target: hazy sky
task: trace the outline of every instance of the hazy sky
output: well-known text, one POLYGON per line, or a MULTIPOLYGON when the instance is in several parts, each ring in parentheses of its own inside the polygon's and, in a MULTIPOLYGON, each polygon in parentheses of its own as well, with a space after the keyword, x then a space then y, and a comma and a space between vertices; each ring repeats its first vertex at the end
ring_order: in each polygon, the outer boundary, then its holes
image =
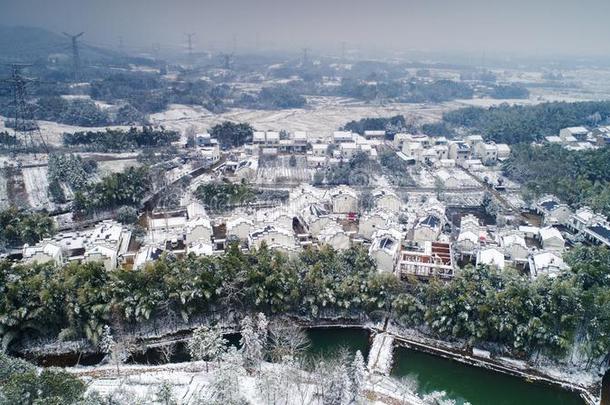
POLYGON ((278 47, 308 47, 328 50, 339 49, 341 40, 351 46, 362 46, 370 48, 404 50, 486 52, 491 53, 603 55, 610 52, 610 0, 315 0, 6 0, 0 0, 0 24, 41 26, 55 31, 86 32, 85 40, 94 43, 116 46, 121 35, 126 46, 141 46, 159 42, 163 46, 184 46, 186 32, 196 32, 195 46, 200 49, 213 45, 217 49, 231 49, 234 37, 239 50, 259 44, 278 47))

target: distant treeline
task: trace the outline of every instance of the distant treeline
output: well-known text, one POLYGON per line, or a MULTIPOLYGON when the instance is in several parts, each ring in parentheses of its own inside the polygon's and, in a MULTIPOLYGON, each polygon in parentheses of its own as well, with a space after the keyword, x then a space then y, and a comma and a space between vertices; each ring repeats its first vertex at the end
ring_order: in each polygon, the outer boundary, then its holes
POLYGON ((87 150, 102 151, 122 151, 126 149, 169 146, 171 143, 180 139, 179 134, 175 131, 166 130, 163 128, 157 129, 150 126, 145 126, 140 129, 133 127, 127 131, 116 129, 108 129, 105 131, 92 131, 69 133, 63 134, 63 144, 66 146, 84 146, 87 150))
POLYGON ((501 105, 497 107, 486 108, 468 107, 445 113, 443 117, 444 122, 455 127, 463 127, 474 132, 481 133, 485 138, 496 142, 512 144, 523 142, 541 141, 545 136, 558 134, 559 130, 566 127, 597 123, 607 120, 610 115, 610 101, 597 101, 595 102, 578 102, 574 103, 560 102, 545 103, 527 106, 511 105, 501 105))

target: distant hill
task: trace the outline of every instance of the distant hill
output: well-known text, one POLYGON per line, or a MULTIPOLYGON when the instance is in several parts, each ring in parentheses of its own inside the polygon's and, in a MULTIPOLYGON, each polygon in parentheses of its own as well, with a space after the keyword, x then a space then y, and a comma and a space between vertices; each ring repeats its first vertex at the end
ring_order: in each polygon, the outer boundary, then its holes
MULTIPOLYGON (((70 39, 59 33, 55 33, 41 28, 17 26, 13 27, 0 25, 0 62, 26 62, 30 63, 46 59, 51 55, 65 55, 70 58, 72 51, 70 39)), ((118 52, 93 46, 87 45, 86 33, 81 43, 80 50, 81 60, 93 62, 125 59, 118 52)))

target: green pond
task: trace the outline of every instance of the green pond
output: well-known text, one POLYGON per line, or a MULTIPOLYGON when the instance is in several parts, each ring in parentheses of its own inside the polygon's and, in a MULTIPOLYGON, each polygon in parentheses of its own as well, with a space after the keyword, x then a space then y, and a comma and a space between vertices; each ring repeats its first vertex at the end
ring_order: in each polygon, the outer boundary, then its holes
MULTIPOLYGON (((391 374, 398 378, 406 377, 416 381, 418 393, 425 394, 437 391, 446 391, 446 398, 455 400, 458 405, 468 404, 477 405, 583 405, 584 403, 577 394, 548 385, 528 382, 520 378, 464 364, 459 362, 397 346, 394 352, 394 366, 391 374)), ((307 331, 311 344, 310 352, 315 355, 328 355, 342 347, 353 353, 359 350, 367 357, 370 344, 368 331, 360 328, 334 328, 312 328, 307 331)))
POLYGON ((417 390, 421 395, 437 391, 445 391, 448 398, 455 400, 458 405, 469 403, 473 405, 583 405, 583 401, 577 394, 558 388, 538 383, 532 383, 520 378, 468 365, 455 361, 401 347, 396 347, 392 374, 397 377, 406 377, 417 381, 417 390))

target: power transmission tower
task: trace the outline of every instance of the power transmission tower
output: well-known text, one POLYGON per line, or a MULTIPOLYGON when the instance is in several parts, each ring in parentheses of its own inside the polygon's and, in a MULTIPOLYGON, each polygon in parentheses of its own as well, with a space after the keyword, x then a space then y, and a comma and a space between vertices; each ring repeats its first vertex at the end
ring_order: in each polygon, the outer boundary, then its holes
POLYGON ((193 45, 192 40, 196 33, 186 33, 188 50, 188 56, 192 63, 193 45))
POLYGON ((308 62, 308 54, 310 50, 309 48, 305 47, 306 48, 302 48, 302 66, 305 66, 308 62))
POLYGON ((220 55, 223 61, 223 68, 227 70, 229 70, 233 67, 232 66, 233 61, 232 60, 234 55, 233 53, 229 54, 225 53, 221 53, 220 55))
POLYGON ((80 64, 80 58, 78 44, 78 39, 85 33, 83 32, 75 35, 71 35, 65 32, 62 33, 66 36, 71 39, 72 46, 73 60, 73 65, 74 81, 78 83, 80 71, 81 62, 80 64))
POLYGON ((22 141, 25 147, 28 147, 28 141, 33 150, 37 146, 33 138, 38 138, 44 149, 48 154, 48 148, 43 136, 32 112, 32 107, 27 101, 27 84, 33 80, 22 76, 22 69, 32 65, 26 64, 11 64, 11 77, 1 81, 10 84, 13 95, 13 121, 9 123, 13 128, 16 139, 22 141))

